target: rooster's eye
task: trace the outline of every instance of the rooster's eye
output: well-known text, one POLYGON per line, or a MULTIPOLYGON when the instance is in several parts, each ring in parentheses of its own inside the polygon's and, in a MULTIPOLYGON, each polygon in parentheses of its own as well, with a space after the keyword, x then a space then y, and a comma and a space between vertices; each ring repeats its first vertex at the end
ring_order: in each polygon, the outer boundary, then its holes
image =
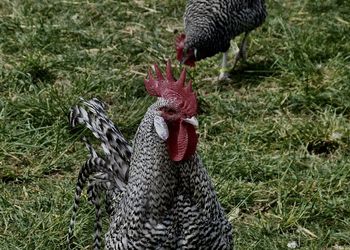
POLYGON ((174 115, 176 112, 174 109, 166 107, 162 107, 160 110, 170 115, 174 115))

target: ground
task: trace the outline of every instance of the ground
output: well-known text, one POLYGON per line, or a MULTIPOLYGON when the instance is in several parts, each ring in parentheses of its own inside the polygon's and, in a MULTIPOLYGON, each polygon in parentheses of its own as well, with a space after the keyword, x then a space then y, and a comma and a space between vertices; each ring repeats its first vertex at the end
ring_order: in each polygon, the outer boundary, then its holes
MULTIPOLYGON (((199 151, 213 180, 221 202, 233 224, 236 249, 287 249, 294 246, 298 249, 350 249, 350 30, 350 9, 347 0, 297 1, 267 0, 269 16, 263 26, 252 33, 250 38, 247 64, 240 64, 231 75, 231 81, 217 82, 221 55, 198 63, 195 69, 188 70, 200 99, 199 130, 200 134, 199 151)), ((175 60, 174 33, 183 31, 182 17, 186 0, 172 1, 141 0, 69 1, 1 0, 0 6, 0 249, 64 249, 77 173, 88 153, 80 139, 82 133, 68 129, 67 116, 69 108, 78 102, 80 96, 85 98, 98 97, 109 105, 108 114, 130 140, 148 106, 155 100, 144 91, 143 79, 148 69, 153 63, 159 63, 162 69, 167 58, 172 58, 176 73, 181 69, 175 60)), ((78 219, 76 237, 77 249, 91 249, 93 210, 84 197, 78 219)))

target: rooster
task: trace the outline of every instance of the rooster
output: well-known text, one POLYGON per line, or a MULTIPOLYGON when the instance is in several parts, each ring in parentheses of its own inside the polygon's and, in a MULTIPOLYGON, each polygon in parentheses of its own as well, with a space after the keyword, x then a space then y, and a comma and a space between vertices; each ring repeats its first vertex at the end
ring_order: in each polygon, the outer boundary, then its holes
POLYGON ((195 62, 215 55, 220 52, 223 52, 222 66, 220 72, 219 79, 222 80, 228 78, 228 50, 230 46, 230 40, 243 33, 245 34, 239 47, 239 51, 235 56, 233 64, 233 69, 240 58, 246 61, 247 53, 247 38, 249 33, 254 29, 260 26, 265 20, 267 13, 264 0, 188 0, 184 16, 184 21, 185 33, 178 36, 176 40, 177 59, 181 62, 192 67, 195 66, 195 62))
POLYGON ((168 60, 164 76, 158 66, 154 65, 155 77, 150 70, 144 84, 149 95, 158 97, 156 102, 149 107, 137 130, 132 147, 105 114, 104 105, 96 99, 86 102, 89 111, 77 106, 70 111, 70 122, 73 127, 79 124, 84 124, 100 140, 105 156, 99 156, 88 141, 87 145, 90 152, 90 157, 81 170, 79 174, 68 239, 71 244, 75 219, 81 193, 85 183, 89 181, 89 193, 90 201, 96 206, 96 215, 94 249, 98 249, 101 245, 100 238, 101 226, 100 219, 101 211, 99 198, 102 192, 106 193, 107 210, 110 218, 110 225, 105 237, 105 249, 232 249, 232 227, 226 217, 215 192, 209 176, 196 150, 198 139, 196 129, 198 122, 196 118, 197 112, 197 100, 190 83, 185 84, 186 73, 185 68, 177 81, 173 76, 171 66, 168 60))

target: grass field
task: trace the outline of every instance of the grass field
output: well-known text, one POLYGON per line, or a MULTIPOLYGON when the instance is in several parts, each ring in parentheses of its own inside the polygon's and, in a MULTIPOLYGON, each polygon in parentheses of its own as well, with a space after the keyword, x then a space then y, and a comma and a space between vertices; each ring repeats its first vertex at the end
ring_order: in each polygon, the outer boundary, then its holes
MULTIPOLYGON (((220 55, 198 63, 196 69, 189 72, 199 96, 201 106, 199 151, 210 173, 221 201, 234 227, 236 249, 288 249, 287 244, 295 240, 298 249, 350 249, 350 8, 347 0, 326 0, 322 1, 300 0, 294 1, 268 0, 269 16, 265 24, 251 35, 247 64, 240 64, 232 74, 232 81, 219 83, 215 81, 219 71, 220 55)), ((65 249, 65 239, 69 222, 77 172, 88 155, 78 133, 71 133, 67 125, 67 114, 70 107, 78 102, 80 96, 85 98, 98 97, 109 104, 109 114, 127 137, 131 139, 146 109, 155 100, 146 94, 143 83, 144 76, 151 64, 158 63, 163 67, 166 59, 171 57, 179 72, 174 51, 174 30, 183 31, 182 17, 186 0, 139 0, 71 1, 1 0, 0 8, 0 249, 65 249)), ((90 249, 92 242, 93 209, 87 202, 85 197, 78 217, 76 249, 90 249)))

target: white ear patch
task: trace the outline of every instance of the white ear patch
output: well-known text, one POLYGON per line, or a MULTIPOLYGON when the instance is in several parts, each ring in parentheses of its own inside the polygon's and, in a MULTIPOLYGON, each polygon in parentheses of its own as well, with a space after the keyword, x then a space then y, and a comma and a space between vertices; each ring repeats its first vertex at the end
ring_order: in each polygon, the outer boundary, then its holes
POLYGON ((168 127, 163 117, 156 115, 154 118, 154 126, 157 133, 160 138, 164 140, 164 141, 168 139, 169 135, 169 132, 168 127))

